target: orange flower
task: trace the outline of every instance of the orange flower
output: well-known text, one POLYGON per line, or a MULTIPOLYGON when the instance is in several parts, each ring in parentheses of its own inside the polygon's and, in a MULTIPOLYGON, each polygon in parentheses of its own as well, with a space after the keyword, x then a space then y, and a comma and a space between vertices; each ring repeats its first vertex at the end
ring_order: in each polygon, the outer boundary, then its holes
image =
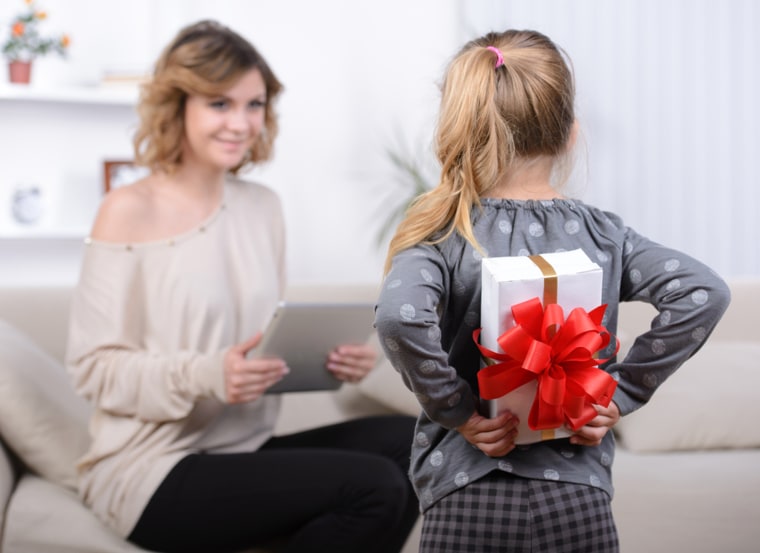
POLYGON ((22 0, 29 7, 26 12, 15 17, 9 24, 10 35, 0 46, 3 56, 8 59, 30 59, 51 53, 55 53, 65 57, 71 41, 70 35, 62 33, 54 37, 45 37, 38 32, 38 27, 43 25, 43 21, 48 19, 48 12, 37 8, 36 0, 22 0))

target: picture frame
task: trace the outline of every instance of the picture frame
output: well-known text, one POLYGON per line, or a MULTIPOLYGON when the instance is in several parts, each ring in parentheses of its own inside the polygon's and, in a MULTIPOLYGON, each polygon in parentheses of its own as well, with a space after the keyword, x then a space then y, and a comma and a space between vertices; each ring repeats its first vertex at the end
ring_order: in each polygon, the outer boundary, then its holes
POLYGON ((147 168, 135 165, 134 160, 105 160, 103 163, 103 176, 104 194, 112 190, 136 181, 150 173, 147 168))

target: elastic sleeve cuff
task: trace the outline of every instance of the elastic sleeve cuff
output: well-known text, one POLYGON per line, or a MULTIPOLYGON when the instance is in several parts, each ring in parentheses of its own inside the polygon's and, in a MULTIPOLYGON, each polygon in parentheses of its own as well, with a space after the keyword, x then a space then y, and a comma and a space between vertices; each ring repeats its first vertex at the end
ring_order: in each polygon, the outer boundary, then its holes
POLYGON ((620 386, 618 386, 613 395, 612 399, 618 407, 621 417, 630 414, 642 406, 641 402, 632 398, 629 394, 622 390, 620 386))
POLYGON ((212 397, 218 399, 219 401, 226 402, 224 371, 224 360, 225 352, 221 351, 214 354, 202 355, 197 357, 193 373, 193 391, 200 397, 212 397))
MULTIPOLYGON (((446 429, 453 430, 466 423, 477 409, 475 397, 470 394, 462 398, 461 402, 455 407, 439 410, 434 413, 426 413, 430 419, 446 429)), ((422 409, 425 410, 424 404, 422 409)))

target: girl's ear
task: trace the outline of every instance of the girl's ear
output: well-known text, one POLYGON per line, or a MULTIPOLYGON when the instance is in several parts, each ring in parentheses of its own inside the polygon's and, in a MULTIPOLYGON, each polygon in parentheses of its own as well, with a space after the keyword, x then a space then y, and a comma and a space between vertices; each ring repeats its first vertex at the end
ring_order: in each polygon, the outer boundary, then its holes
POLYGON ((573 123, 571 128, 570 135, 567 142, 565 150, 568 152, 572 151, 576 144, 580 130, 577 118, 573 123))

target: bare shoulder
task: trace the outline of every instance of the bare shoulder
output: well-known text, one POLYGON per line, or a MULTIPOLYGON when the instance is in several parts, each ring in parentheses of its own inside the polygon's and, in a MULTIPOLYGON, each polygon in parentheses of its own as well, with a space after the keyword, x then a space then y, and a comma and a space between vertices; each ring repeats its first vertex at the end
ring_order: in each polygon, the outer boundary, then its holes
POLYGON ((90 236, 97 240, 116 243, 136 241, 141 239, 149 225, 152 201, 152 196, 150 192, 150 182, 153 177, 149 176, 133 184, 111 190, 103 199, 97 213, 90 236))

